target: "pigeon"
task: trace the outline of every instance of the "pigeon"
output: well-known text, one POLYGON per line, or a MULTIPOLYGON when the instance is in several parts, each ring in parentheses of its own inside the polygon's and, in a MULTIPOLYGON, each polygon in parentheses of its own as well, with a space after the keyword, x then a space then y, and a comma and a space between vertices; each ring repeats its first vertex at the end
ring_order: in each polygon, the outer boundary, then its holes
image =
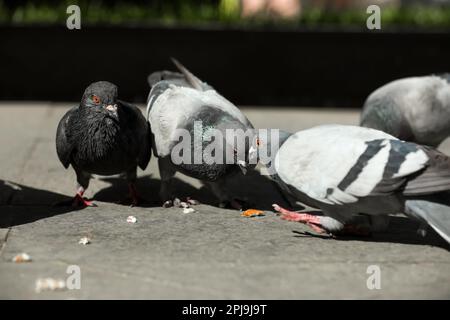
MULTIPOLYGON (((160 71, 153 73, 147 78, 151 89, 148 97, 147 108, 147 116, 152 132, 152 142, 154 155, 158 157, 158 163, 161 179, 160 197, 163 202, 163 206, 168 207, 173 205, 173 201, 178 199, 175 195, 172 186, 172 179, 176 172, 180 172, 186 175, 201 180, 219 200, 219 206, 241 209, 243 204, 226 189, 226 181, 232 177, 241 170, 244 174, 249 169, 254 167, 247 162, 248 149, 237 151, 235 145, 226 139, 226 130, 240 130, 244 133, 253 129, 252 124, 238 108, 222 96, 212 87, 195 76, 176 60, 171 59, 180 72, 160 71), (208 162, 202 157, 208 145, 208 139, 202 139, 217 131, 221 132, 224 138, 222 148, 215 150, 216 160, 208 162), (188 145, 191 156, 182 161, 175 161, 173 153, 181 141, 177 136, 181 129, 187 132, 192 139, 188 145), (196 149, 193 143, 196 129, 202 138, 200 149, 196 149), (226 155, 232 153, 233 161, 226 161, 226 155)), ((245 139, 247 149, 251 143, 245 139)))
POLYGON ((450 73, 446 74, 405 78, 393 81, 377 89, 369 96, 365 102, 361 116, 360 125, 366 127, 381 130, 403 140, 436 147, 446 138, 450 135, 450 73))
POLYGON ((138 205, 139 198, 135 185, 138 165, 144 171, 151 159, 151 138, 149 125, 139 109, 135 106, 118 99, 118 89, 116 85, 106 81, 93 82, 86 88, 79 106, 74 107, 67 112, 60 121, 57 129, 56 140, 57 155, 66 170, 71 164, 76 173, 77 179, 77 192, 73 202, 73 206, 94 206, 92 202, 83 198, 83 194, 88 187, 90 179, 93 174, 104 176, 123 174, 128 182, 132 205, 138 205))
POLYGON ((450 243, 450 208, 444 193, 450 189, 450 157, 430 147, 400 140, 379 130, 355 126, 337 125, 324 125, 290 134, 279 134, 278 140, 270 136, 258 136, 259 146, 252 145, 250 158, 261 157, 259 148, 266 144, 275 144, 277 149, 270 156, 265 164, 271 168, 268 173, 280 184, 282 188, 300 202, 323 211, 324 216, 290 211, 276 204, 272 206, 284 219, 303 223, 320 233, 337 234, 343 232, 363 235, 365 230, 351 223, 357 215, 367 215, 377 231, 387 227, 388 214, 404 213, 412 218, 420 221, 420 232, 425 231, 427 224, 450 243))

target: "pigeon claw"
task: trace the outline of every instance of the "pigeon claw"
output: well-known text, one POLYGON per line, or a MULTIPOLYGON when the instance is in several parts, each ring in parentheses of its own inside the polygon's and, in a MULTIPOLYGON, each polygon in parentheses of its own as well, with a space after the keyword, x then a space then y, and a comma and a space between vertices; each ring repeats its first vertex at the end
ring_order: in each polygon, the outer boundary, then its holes
POLYGON ((124 205, 128 205, 131 207, 136 207, 142 204, 142 203, 146 201, 140 197, 134 197, 130 195, 117 202, 117 204, 124 205))
POLYGON ((78 193, 77 193, 73 200, 72 205, 72 207, 97 207, 97 205, 92 201, 90 201, 86 199, 81 195, 78 193))
POLYGON ((136 207, 143 203, 144 202, 146 202, 139 194, 137 190, 135 185, 132 183, 130 183, 129 186, 129 195, 124 199, 118 202, 119 204, 126 205, 130 205, 130 207, 136 207))
POLYGON ((320 217, 318 216, 306 213, 300 213, 292 211, 285 209, 274 203, 272 206, 274 210, 280 214, 282 219, 288 221, 300 222, 310 227, 314 231, 318 233, 328 233, 321 225, 320 217))

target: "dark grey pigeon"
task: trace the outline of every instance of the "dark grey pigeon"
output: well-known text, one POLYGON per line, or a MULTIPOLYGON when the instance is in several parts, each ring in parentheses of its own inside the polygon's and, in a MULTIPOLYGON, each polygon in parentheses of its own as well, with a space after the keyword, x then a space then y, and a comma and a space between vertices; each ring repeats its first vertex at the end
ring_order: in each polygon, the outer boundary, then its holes
POLYGON ((227 129, 240 129, 244 132, 248 129, 253 129, 252 125, 241 111, 218 93, 210 86, 200 80, 173 58, 174 63, 180 72, 161 71, 151 74, 148 78, 151 89, 148 97, 147 110, 147 118, 152 129, 154 153, 158 158, 159 169, 162 180, 160 194, 165 206, 170 206, 176 198, 171 186, 172 177, 178 171, 192 177, 199 179, 205 183, 219 200, 221 206, 229 205, 235 208, 241 208, 241 204, 226 190, 226 180, 240 170, 244 171, 250 167, 246 158, 247 150, 236 151, 232 143, 225 139, 227 129), (206 137, 210 137, 216 130, 221 132, 224 138, 222 148, 217 149, 211 154, 218 157, 213 161, 207 161, 201 156, 209 144, 206 137), (173 159, 172 153, 183 139, 176 136, 180 128, 186 131, 192 139, 188 144, 190 155, 184 154, 186 160, 180 161, 173 159), (201 138, 200 148, 195 148, 194 143, 196 129, 201 138), (233 160, 230 164, 225 161, 230 152, 233 160), (200 156, 200 161, 194 161, 196 156, 200 156), (195 126, 201 123, 201 128, 195 126))
POLYGON ((450 74, 446 74, 418 77, 413 77, 396 80, 385 85, 376 90, 367 98, 361 117, 361 126, 377 129, 388 133, 400 139, 426 145, 436 147, 446 138, 450 135, 450 74))
POLYGON ((151 145, 149 125, 138 108, 130 104, 117 99, 118 93, 117 86, 107 81, 98 81, 87 87, 83 95, 80 105, 69 110, 60 121, 57 130, 56 141, 57 155, 66 169, 71 164, 76 173, 78 182, 77 191, 73 204, 90 206, 92 203, 84 199, 83 195, 88 186, 92 174, 107 176, 119 174, 124 174, 129 184, 130 196, 132 201, 132 205, 136 205, 138 201, 138 195, 134 184, 136 179, 138 165, 143 171, 147 166, 151 156, 151 145))
MULTIPOLYGON (((450 209, 448 195, 446 191, 450 190, 450 157, 430 147, 403 141, 381 131, 362 127, 338 125, 323 125, 289 135, 282 135, 279 143, 281 147, 270 157, 275 169, 271 173, 275 180, 280 183, 283 189, 302 203, 323 210, 324 216, 289 211, 275 204, 274 209, 282 214, 285 219, 305 223, 318 233, 338 233, 342 232, 362 234, 366 231, 351 222, 358 214, 368 215, 372 224, 372 231, 379 231, 387 228, 388 214, 395 214, 401 212, 421 222, 421 232, 428 225, 450 243, 450 209)), ((274 142, 258 136, 261 145, 274 142)))

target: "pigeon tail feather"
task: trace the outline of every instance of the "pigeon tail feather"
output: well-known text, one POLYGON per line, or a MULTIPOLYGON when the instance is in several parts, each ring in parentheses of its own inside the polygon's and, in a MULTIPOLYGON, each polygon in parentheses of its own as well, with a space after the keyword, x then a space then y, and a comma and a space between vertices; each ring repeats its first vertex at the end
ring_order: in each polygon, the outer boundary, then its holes
POLYGON ((430 200, 406 200, 406 213, 426 222, 443 238, 450 244, 450 205, 438 201, 430 200))
POLYGON ((171 56, 171 60, 179 70, 185 77, 189 84, 194 88, 201 91, 204 91, 204 86, 201 80, 199 79, 194 75, 185 67, 177 60, 171 56))
POLYGON ((161 71, 156 71, 152 73, 147 77, 147 81, 151 89, 152 88, 159 82, 165 80, 184 79, 185 77, 183 74, 176 72, 169 71, 165 70, 161 71))

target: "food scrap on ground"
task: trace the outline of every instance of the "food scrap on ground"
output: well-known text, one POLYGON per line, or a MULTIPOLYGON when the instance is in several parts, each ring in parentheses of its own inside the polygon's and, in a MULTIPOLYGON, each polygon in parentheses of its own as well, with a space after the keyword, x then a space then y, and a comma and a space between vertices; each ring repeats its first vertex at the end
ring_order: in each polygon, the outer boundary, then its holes
MULTIPOLYGON (((182 201, 178 198, 175 198, 172 202, 173 207, 177 208, 181 208, 183 213, 186 214, 195 212, 195 208, 194 210, 191 206, 198 205, 199 203, 198 201, 188 197, 187 196, 186 201, 182 201)), ((164 203, 163 207, 169 207, 170 205, 170 201, 166 201, 166 203, 164 203)))
POLYGON ((184 208, 189 208, 189 203, 185 202, 181 201, 183 202, 180 202, 179 207, 184 208))
POLYGON ((264 211, 255 209, 249 209, 243 212, 242 212, 241 216, 248 217, 264 216, 264 211))
POLYGON ((128 216, 127 218, 127 222, 130 223, 135 223, 137 222, 137 218, 134 216, 128 216))
POLYGON ((65 281, 60 279, 46 278, 40 278, 36 280, 35 292, 39 293, 42 291, 51 291, 62 290, 66 289, 66 285, 65 281))
POLYGON ((86 245, 91 243, 90 238, 87 237, 83 237, 79 240, 78 244, 86 245))
POLYGON ((16 263, 32 262, 31 256, 26 253, 22 253, 13 257, 12 261, 16 263))
POLYGON ((186 214, 192 213, 196 211, 192 208, 186 207, 187 208, 183 208, 183 213, 186 214))
POLYGON ((180 207, 181 203, 181 200, 179 198, 175 198, 173 201, 173 206, 176 207, 180 207))

